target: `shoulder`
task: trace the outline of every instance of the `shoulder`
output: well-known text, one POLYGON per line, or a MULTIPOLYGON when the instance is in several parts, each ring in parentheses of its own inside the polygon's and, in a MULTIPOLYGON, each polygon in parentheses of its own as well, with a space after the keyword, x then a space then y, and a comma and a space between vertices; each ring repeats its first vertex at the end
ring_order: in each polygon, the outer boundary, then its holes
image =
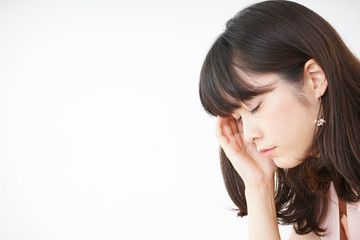
POLYGON ((293 229, 290 235, 289 240, 321 240, 321 238, 315 234, 316 233, 311 232, 305 235, 300 235, 296 234, 295 230, 293 229))

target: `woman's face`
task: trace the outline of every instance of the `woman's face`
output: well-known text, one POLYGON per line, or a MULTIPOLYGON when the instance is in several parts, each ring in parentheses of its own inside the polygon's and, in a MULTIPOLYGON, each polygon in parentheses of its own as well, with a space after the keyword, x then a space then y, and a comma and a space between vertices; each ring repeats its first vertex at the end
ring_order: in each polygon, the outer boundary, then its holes
POLYGON ((319 107, 319 99, 313 94, 312 85, 304 81, 304 86, 300 89, 287 83, 275 74, 265 74, 252 80, 255 85, 263 86, 271 83, 275 83, 275 87, 271 92, 255 97, 233 113, 233 117, 238 120, 239 132, 242 132, 245 141, 255 143, 257 150, 273 160, 278 167, 283 168, 291 168, 299 165, 308 153, 308 150, 312 143, 316 126, 313 121, 317 118, 319 107))

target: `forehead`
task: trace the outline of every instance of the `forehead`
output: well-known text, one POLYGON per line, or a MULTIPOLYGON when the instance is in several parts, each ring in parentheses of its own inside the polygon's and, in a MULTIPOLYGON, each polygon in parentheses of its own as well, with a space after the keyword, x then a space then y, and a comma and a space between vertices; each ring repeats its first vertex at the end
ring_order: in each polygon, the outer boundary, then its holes
POLYGON ((279 83, 282 79, 280 75, 275 73, 255 74, 250 74, 240 73, 242 78, 249 84, 255 87, 259 87, 259 88, 267 86, 274 86, 279 83))

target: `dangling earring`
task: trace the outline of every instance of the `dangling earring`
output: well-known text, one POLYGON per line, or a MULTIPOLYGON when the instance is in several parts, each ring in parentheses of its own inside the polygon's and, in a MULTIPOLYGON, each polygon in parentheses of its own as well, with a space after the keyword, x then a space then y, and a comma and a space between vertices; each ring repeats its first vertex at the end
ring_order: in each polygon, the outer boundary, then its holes
POLYGON ((314 124, 318 125, 316 126, 321 126, 321 127, 325 125, 323 124, 327 122, 323 119, 318 119, 320 120, 314 120, 314 124))
MULTIPOLYGON (((319 119, 314 120, 314 124, 315 124, 319 127, 323 127, 326 122, 323 118, 319 118, 319 119)), ((320 112, 322 116, 323 114, 321 101, 321 97, 320 100, 320 104, 318 114, 318 118, 320 114, 320 112)))

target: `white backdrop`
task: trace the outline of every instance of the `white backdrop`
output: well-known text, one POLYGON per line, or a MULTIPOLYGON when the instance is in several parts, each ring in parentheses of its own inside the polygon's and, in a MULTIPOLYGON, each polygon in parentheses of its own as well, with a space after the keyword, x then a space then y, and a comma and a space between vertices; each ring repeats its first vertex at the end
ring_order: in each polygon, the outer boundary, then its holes
MULTIPOLYGON (((247 220, 239 218, 230 209, 234 206, 227 195, 221 177, 218 156, 218 147, 213 131, 214 120, 202 110, 198 96, 198 78, 203 59, 216 37, 224 28, 225 22, 241 9, 255 1, 207 1, 141 0, 131 1, 99 0, 33 1, 1 0, 0 5, 0 240, 83 239, 170 239, 174 240, 193 239, 209 240, 228 239, 247 239, 247 220)), ((360 54, 360 33, 358 29, 360 3, 355 1, 302 0, 298 1, 318 12, 336 28, 354 52, 360 54)), ((282 239, 287 239, 290 227, 281 227, 282 239)))

